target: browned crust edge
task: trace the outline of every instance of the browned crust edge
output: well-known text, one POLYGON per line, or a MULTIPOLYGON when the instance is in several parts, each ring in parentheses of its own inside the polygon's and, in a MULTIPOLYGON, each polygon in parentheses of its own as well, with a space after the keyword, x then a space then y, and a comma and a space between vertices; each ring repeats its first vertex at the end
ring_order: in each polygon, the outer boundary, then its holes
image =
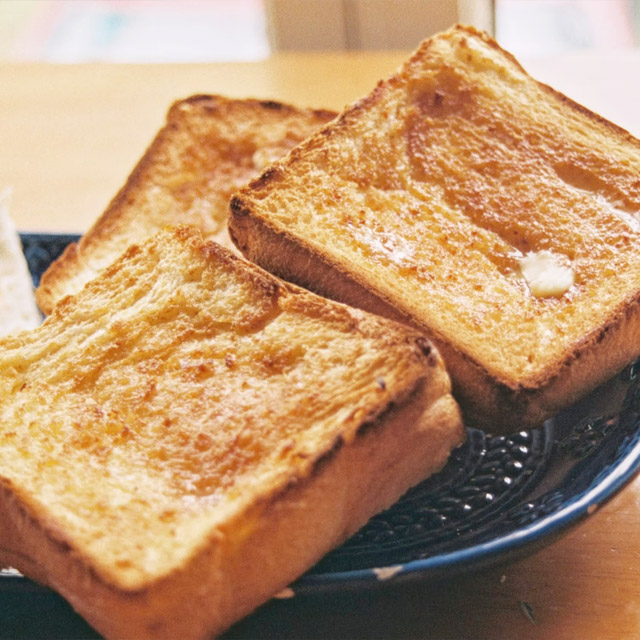
POLYGON ((489 46, 498 52, 507 59, 523 73, 543 90, 562 102, 568 107, 595 121, 609 129, 613 134, 622 136, 626 141, 640 148, 640 140, 634 137, 630 132, 577 102, 547 84, 543 83, 532 77, 515 57, 511 53, 500 46, 497 41, 486 33, 477 29, 472 26, 458 24, 453 27, 454 30, 465 33, 470 36, 479 38, 489 46))
POLYGON ((130 591, 105 582, 65 540, 51 523, 43 523, 34 515, 28 499, 7 482, 0 482, 0 534, 4 542, 0 549, 0 561, 15 562, 28 575, 57 589, 92 626, 109 637, 166 638, 198 638, 222 631, 284 587, 325 554, 356 531, 367 519, 396 500, 408 487, 444 466, 450 450, 462 442, 464 435, 456 405, 448 391, 448 378, 440 363, 430 363, 430 372, 402 397, 393 399, 382 414, 362 420, 352 440, 340 436, 314 459, 306 475, 291 477, 284 485, 276 487, 252 503, 250 507, 213 532, 204 546, 183 566, 143 588, 130 591))
POLYGON ((303 241, 293 237, 286 230, 276 229, 263 219, 253 215, 240 196, 234 196, 231 202, 231 215, 229 221, 230 236, 238 248, 248 259, 280 277, 319 294, 401 323, 408 324, 421 331, 434 343, 444 359, 454 384, 454 392, 465 413, 465 418, 476 425, 491 425, 496 417, 493 413, 484 415, 478 407, 490 397, 495 405, 501 397, 502 402, 509 400, 513 403, 513 390, 488 375, 486 371, 469 356, 454 348, 446 342, 439 339, 391 300, 387 299, 370 289, 357 274, 348 273, 328 257, 309 248, 303 241), (456 384, 456 380, 473 380, 473 386, 456 384))
MULTIPOLYGON (((130 193, 136 189, 145 173, 151 166, 153 157, 163 144, 172 129, 177 126, 174 121, 175 113, 182 101, 178 101, 172 104, 167 113, 164 126, 161 128, 136 164, 123 185, 91 227, 79 240, 68 245, 59 258, 50 265, 41 277, 40 283, 35 292, 36 299, 42 311, 47 315, 51 313, 55 304, 57 287, 58 282, 65 279, 66 275, 73 272, 75 266, 81 259, 82 254, 93 244, 95 237, 99 237, 103 232, 104 227, 113 224, 119 217, 121 207, 126 201, 130 193)), ((184 102, 198 101, 202 97, 195 96, 188 98, 184 102)))
POLYGON ((253 214, 250 205, 239 195, 232 197, 229 229, 231 238, 246 257, 276 275, 319 294, 414 327, 423 333, 434 343, 444 359, 453 381, 454 396, 460 403, 467 423, 495 432, 507 432, 514 429, 534 427, 605 382, 640 354, 640 328, 640 292, 621 304, 611 315, 608 321, 584 336, 563 359, 552 364, 537 375, 522 381, 506 380, 490 372, 475 359, 441 338, 395 301, 375 292, 355 274, 347 272, 328 257, 317 252, 302 240, 294 237, 285 230, 277 229, 253 214), (638 348, 630 350, 628 346, 636 344, 638 348))
POLYGON ((59 258, 52 263, 42 276, 39 286, 35 292, 36 299, 40 308, 46 315, 50 314, 58 299, 59 281, 65 282, 68 276, 76 271, 85 253, 90 252, 93 247, 100 244, 102 238, 109 235, 110 229, 116 226, 121 217, 123 209, 143 181, 145 175, 152 170, 156 156, 177 127, 180 120, 179 111, 185 105, 196 105, 206 112, 214 113, 221 105, 236 109, 257 108, 281 112, 288 115, 305 115, 324 121, 335 118, 336 112, 324 109, 300 108, 283 102, 253 98, 235 99, 213 94, 197 94, 174 102, 167 111, 164 125, 157 133, 127 178, 124 184, 89 229, 78 241, 67 246, 59 258))

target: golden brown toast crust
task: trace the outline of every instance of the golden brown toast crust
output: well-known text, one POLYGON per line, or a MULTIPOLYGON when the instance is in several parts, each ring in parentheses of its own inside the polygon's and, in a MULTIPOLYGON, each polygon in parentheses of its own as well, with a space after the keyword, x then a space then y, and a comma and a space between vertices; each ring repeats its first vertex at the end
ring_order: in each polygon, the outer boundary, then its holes
POLYGON ((0 559, 58 590, 98 631, 109 637, 197 638, 220 632, 285 586, 422 478, 442 467, 449 453, 465 436, 441 357, 419 333, 407 327, 321 298, 277 279, 213 243, 205 243, 193 228, 167 229, 142 245, 135 245, 80 292, 61 301, 39 329, 1 342, 0 372, 0 559))
POLYGON ((161 129, 121 189, 104 212, 77 244, 71 244, 60 258, 54 262, 43 276, 37 292, 38 303, 45 313, 50 313, 55 303, 65 295, 76 292, 102 269, 112 262, 131 244, 143 241, 167 225, 188 224, 200 228, 207 237, 231 249, 226 223, 229 198, 233 191, 260 173, 272 161, 281 156, 337 114, 326 110, 303 109, 273 101, 250 99, 233 99, 212 95, 197 95, 174 103, 167 114, 165 126, 161 129))
POLYGON ((489 37, 469 27, 458 26, 423 43, 402 69, 237 194, 231 201, 230 233, 245 256, 280 276, 328 296, 386 315, 404 319, 429 334, 443 354, 468 420, 493 431, 536 425, 607 379, 640 353, 640 144, 630 134, 533 79, 489 37), (576 279, 563 293, 545 297, 535 293, 521 271, 522 258, 550 252, 571 269, 576 279))

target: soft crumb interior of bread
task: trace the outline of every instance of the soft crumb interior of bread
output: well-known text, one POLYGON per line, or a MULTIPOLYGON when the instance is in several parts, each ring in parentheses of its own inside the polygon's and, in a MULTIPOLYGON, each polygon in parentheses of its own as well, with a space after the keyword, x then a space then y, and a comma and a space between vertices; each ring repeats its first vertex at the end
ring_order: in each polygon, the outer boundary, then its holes
POLYGON ((479 37, 460 29, 430 40, 402 71, 344 117, 328 136, 314 138, 287 168, 245 194, 252 210, 349 271, 360 275, 369 286, 428 326, 436 336, 471 354, 500 380, 537 383, 595 327, 601 326, 640 288, 640 146, 623 133, 576 108, 530 79, 508 56, 479 37), (549 251, 559 256, 575 273, 575 283, 563 296, 544 298, 533 296, 520 270, 519 260, 528 252, 549 251))
MULTIPOLYGON (((76 298, 66 300, 32 336, 5 340, 0 351, 0 473, 38 513, 45 526, 90 557, 107 580, 133 588, 175 568, 212 534, 213 528, 243 506, 282 488, 282 483, 309 474, 317 457, 330 450, 338 437, 348 440, 360 424, 388 406, 390 400, 408 394, 424 373, 424 365, 404 331, 336 305, 331 307, 307 294, 291 293, 251 266, 227 256, 226 260, 206 259, 199 246, 160 241, 129 252, 128 259, 91 284, 76 298)), ((436 396, 448 390, 437 387, 436 396)))

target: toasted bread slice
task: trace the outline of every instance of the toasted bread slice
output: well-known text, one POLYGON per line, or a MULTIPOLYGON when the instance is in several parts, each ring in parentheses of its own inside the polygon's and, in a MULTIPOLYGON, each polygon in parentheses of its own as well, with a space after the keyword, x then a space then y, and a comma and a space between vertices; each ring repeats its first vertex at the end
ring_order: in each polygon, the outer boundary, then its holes
POLYGON ((405 326, 335 303, 280 281, 186 227, 165 230, 142 245, 136 245, 75 296, 64 298, 40 328, 0 343, 0 559, 58 590, 96 629, 108 637, 147 638, 197 638, 214 635, 279 591, 412 485, 444 465, 451 448, 464 439, 460 418, 440 356, 420 334, 405 326))
POLYGON ((48 315, 59 298, 78 291, 99 272, 113 262, 131 244, 141 242, 168 225, 187 224, 200 228, 206 236, 229 248, 233 246, 228 237, 227 224, 229 197, 236 189, 255 177, 272 161, 278 158, 336 115, 331 111, 302 109, 276 102, 251 99, 233 99, 209 95, 198 95, 175 103, 168 112, 166 122, 120 191, 78 244, 71 244, 60 258, 54 262, 43 276, 36 294, 41 309, 48 315))
POLYGON ((33 283, 22 248, 20 238, 9 212, 10 190, 5 190, 0 195, 0 336, 4 336, 24 330, 32 329, 38 326, 42 319, 35 300, 33 283))
POLYGON ((252 260, 280 276, 328 296, 417 326, 433 339, 443 356, 467 421, 495 432, 535 426, 613 375, 640 352, 640 143, 631 135, 527 75, 520 65, 487 35, 459 25, 424 42, 396 73, 232 199, 231 235, 241 250, 252 260))

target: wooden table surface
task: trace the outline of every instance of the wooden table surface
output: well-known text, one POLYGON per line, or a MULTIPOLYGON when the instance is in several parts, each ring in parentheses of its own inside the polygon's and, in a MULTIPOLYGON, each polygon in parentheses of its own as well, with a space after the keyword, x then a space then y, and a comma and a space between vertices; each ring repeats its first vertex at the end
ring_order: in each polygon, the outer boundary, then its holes
MULTIPOLYGON (((162 123, 170 102, 197 92, 279 99, 301 105, 339 109, 369 91, 378 79, 390 74, 405 57, 402 53, 352 53, 348 54, 283 54, 260 63, 177 65, 90 65, 0 64, 0 188, 13 187, 12 215, 19 229, 26 231, 80 232, 85 231, 115 193, 162 123)), ((640 479, 636 481, 579 527, 548 548, 515 563, 435 584, 273 601, 229 631, 229 637, 429 638, 595 640, 640 637, 640 479)), ((585 54, 522 61, 530 72, 640 137, 640 54, 619 52, 606 55, 585 54)), ((2 618, 12 614, 0 610, 0 635, 2 618)))

